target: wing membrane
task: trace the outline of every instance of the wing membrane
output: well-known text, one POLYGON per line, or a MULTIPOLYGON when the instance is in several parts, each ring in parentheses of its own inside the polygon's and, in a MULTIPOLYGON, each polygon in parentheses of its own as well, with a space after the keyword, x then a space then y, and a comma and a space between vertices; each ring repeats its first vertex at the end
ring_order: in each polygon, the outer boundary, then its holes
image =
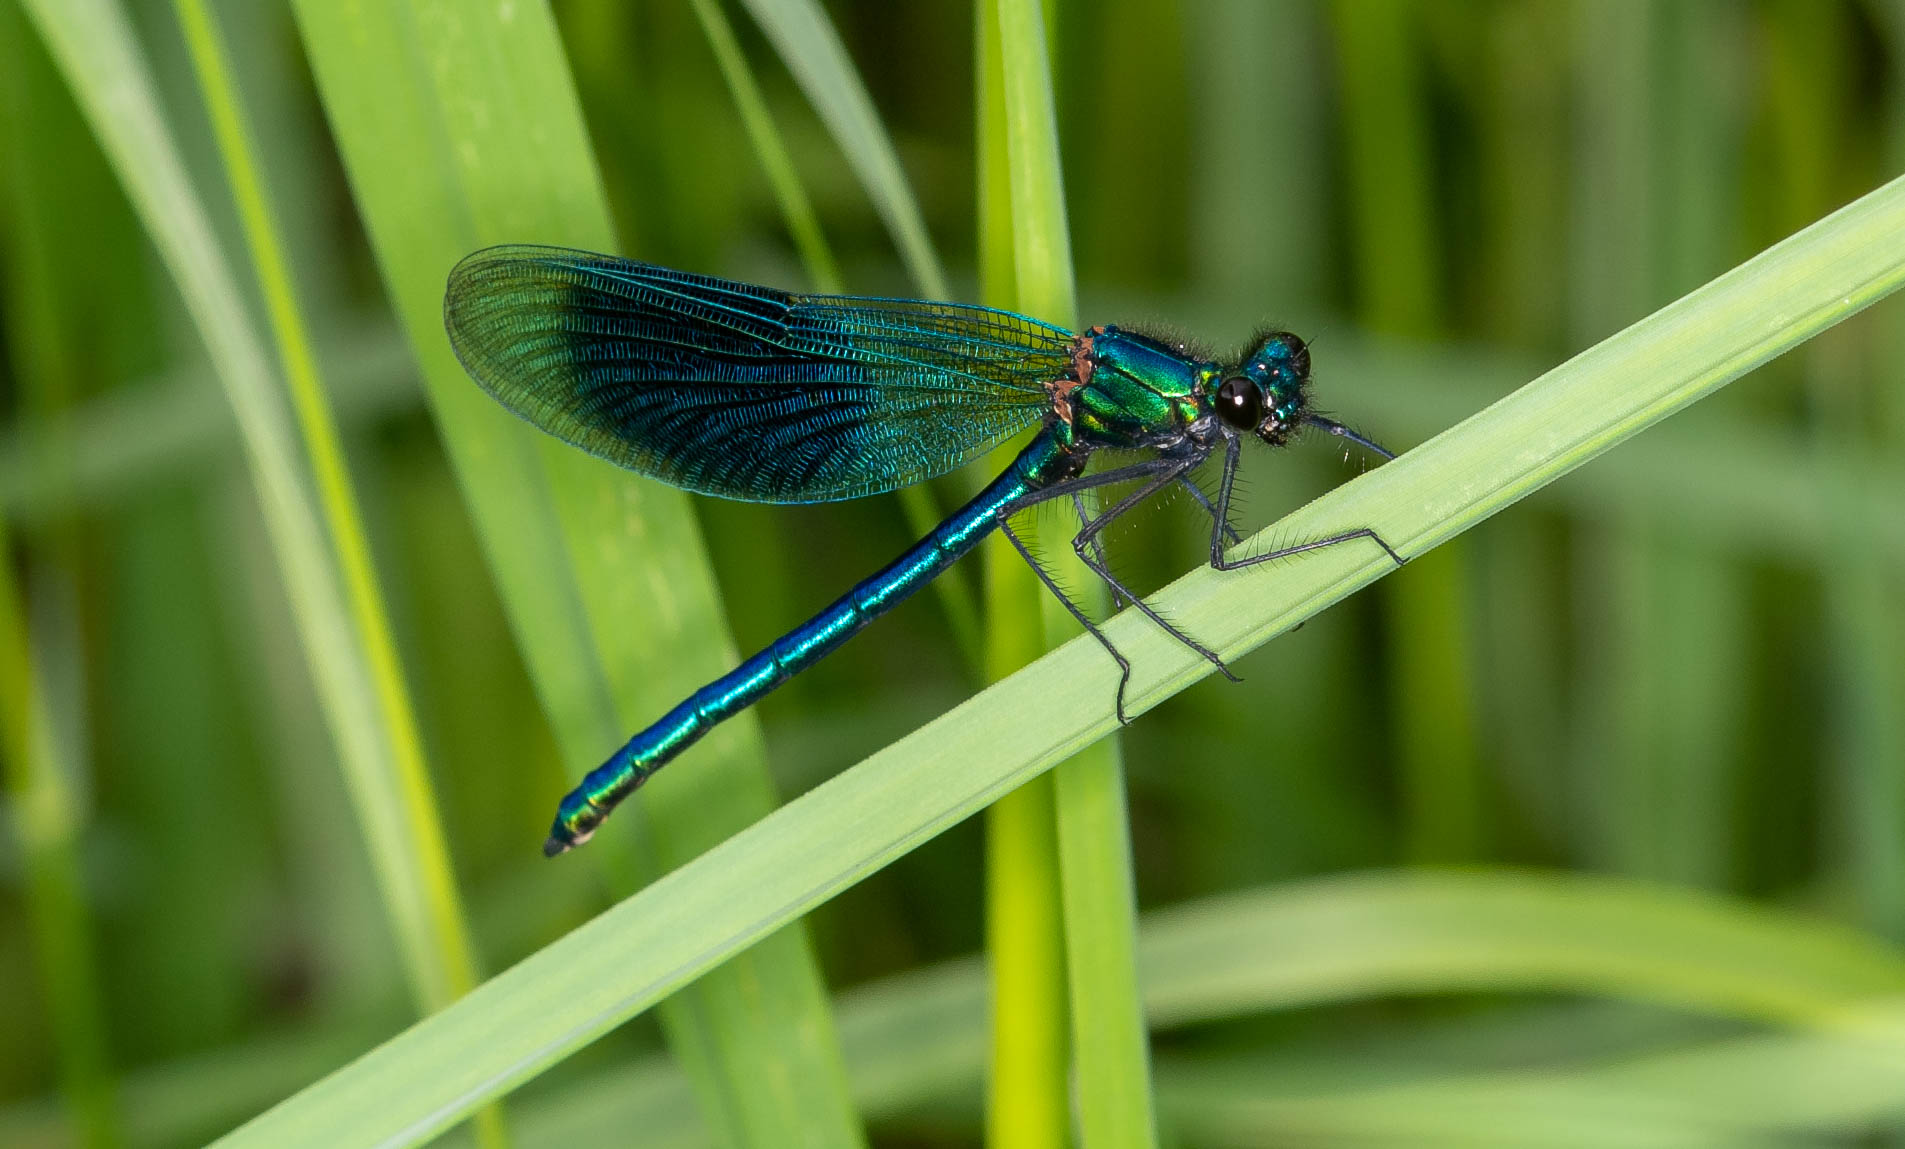
POLYGON ((691 490, 752 501, 817 502, 865 496, 942 474, 1036 419, 1051 405, 1044 385, 1069 369, 1071 333, 1010 313, 975 306, 901 299, 795 294, 585 252, 521 246, 484 249, 464 259, 450 275, 445 307, 450 340, 469 374, 504 405, 545 431, 625 467, 691 490))

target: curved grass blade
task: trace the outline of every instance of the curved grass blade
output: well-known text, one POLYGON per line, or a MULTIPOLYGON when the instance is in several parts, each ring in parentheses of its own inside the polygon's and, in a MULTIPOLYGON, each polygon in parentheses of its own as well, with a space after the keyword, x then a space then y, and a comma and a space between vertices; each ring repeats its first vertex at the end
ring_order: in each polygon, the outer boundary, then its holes
POLYGON ((828 16, 815 0, 742 0, 771 41, 840 147, 894 240, 902 260, 924 299, 947 299, 948 289, 943 271, 894 150, 867 93, 828 16))
POLYGON ((835 260, 801 182, 729 22, 717 0, 690 0, 690 5, 705 34, 757 158, 780 206, 782 216, 816 292, 827 294, 844 294, 843 283, 835 260))
POLYGON ((1161 1068, 1160 1090, 1169 1126, 1189 1144, 1250 1144, 1317 1143, 1335 1145, 1447 1147, 1451 1149, 1639 1149, 1741 1149, 1861 1143, 1898 1119, 1896 1082, 1905 1058, 1905 1016, 1895 1006, 1847 1033, 1781 1034, 1723 1040, 1584 1064, 1448 1074, 1417 1066, 1412 1080, 1371 1083, 1369 1074, 1240 1059, 1224 1066, 1184 1060, 1161 1068))
MULTIPOLYGON (((578 777, 642 723, 732 664, 732 648, 689 501, 679 491, 636 480, 522 425, 480 392, 454 359, 441 323, 445 280, 454 264, 474 249, 503 242, 561 243, 601 251, 615 247, 603 194, 554 24, 545 5, 471 7, 455 0, 408 0, 371 6, 300 0, 293 7, 326 111, 386 286, 419 362, 430 404, 475 521, 509 619, 572 776, 578 777)), ((660 1012, 671 1046, 691 1074, 706 1115, 731 1144, 856 1146, 863 1140, 845 1091, 821 974, 802 927, 795 923, 669 1002, 660 1012)), ((646 830, 597 843, 614 886, 626 890, 684 861, 774 807, 757 723, 746 715, 706 739, 692 768, 665 775, 637 799, 628 825, 646 830)))
MULTIPOLYGON (((1798 1028, 1763 1041, 1791 1052, 1790 1068, 1820 1063, 1804 1050, 1867 1041, 1905 990, 1905 954, 1878 939, 1830 921, 1739 900, 1627 880, 1549 871, 1412 869, 1351 874, 1232 893, 1176 905, 1144 916, 1139 946, 1146 1011, 1152 1028, 1162 1029, 1360 999, 1476 992, 1582 995, 1653 1003, 1689 1013, 1798 1028)), ((977 1087, 985 1062, 986 967, 976 955, 886 978, 841 993, 835 1007, 856 1104, 870 1121, 883 1121, 977 1087)), ((259 1106, 360 1040, 359 1034, 322 1032, 266 1040, 218 1055, 134 1070, 123 1083, 132 1124, 159 1143, 174 1143, 259 1106)), ((602 1071, 513 1107, 519 1133, 532 1144, 585 1144, 618 1130, 641 1129, 648 1149, 707 1144, 688 1081, 668 1056, 656 1055, 602 1071)), ((44 1100, 0 1107, 0 1134, 33 1143, 57 1141, 64 1126, 44 1100)), ((1667 1056, 1721 1062, 1737 1047, 1727 1042, 1667 1056)))
MULTIPOLYGON (((1416 869, 1357 873, 1200 899, 1145 915, 1139 945, 1146 1015, 1152 1028, 1164 1029, 1348 1001, 1479 992, 1581 995, 1653 1003, 1676 1010, 1745 1022, 1797 1027, 1800 1032, 1698 1046, 1608 1069, 1636 1083, 1746 1057, 1740 1047, 1765 1043, 1787 1052, 1789 1066, 1835 1064, 1867 1046, 1866 1069, 1905 1054, 1905 1030, 1882 1036, 1905 984, 1905 955, 1873 937, 1831 922, 1731 899, 1627 880, 1542 871, 1416 869)), ((987 968, 971 957, 885 979, 840 995, 837 1010, 856 1101, 874 1123, 972 1095, 986 1068, 987 968)), ((684 1079, 659 1056, 613 1070, 521 1107, 523 1133, 539 1143, 584 1143, 612 1128, 642 1128, 653 1148, 705 1145, 684 1079)), ((1159 1066, 1159 1093, 1181 1134, 1183 1073, 1159 1066)), ((1514 1087, 1514 1079, 1479 1076, 1446 1079, 1450 1088, 1514 1087)))
MULTIPOLYGON (((1730 1149, 1852 1143, 1896 1119, 1898 1070, 1905 1059, 1905 1015, 1884 1009, 1848 1032, 1759 1035, 1549 1067, 1453 1073, 1426 1060, 1331 1063, 1327 1045, 1319 1059, 1293 1064, 1307 1049, 1301 1046, 1285 1057, 1167 1055, 1157 1065, 1159 1107, 1172 1138, 1187 1144, 1234 1145, 1303 1144, 1577 1149, 1633 1149, 1638 1145, 1730 1149)), ((536 1104, 523 1122, 534 1137, 552 1144, 573 1144, 633 1126, 652 1132, 644 1149, 702 1149, 710 1143, 695 1122, 682 1083, 664 1067, 651 1065, 652 1075, 606 1074, 561 1093, 556 1104, 536 1104)), ((890 1106, 862 1093, 871 1120, 891 1120, 902 1131, 921 1121, 940 1135, 977 1128, 970 1087, 979 1065, 976 1048, 970 1065, 951 1066, 959 1054, 896 1067, 929 1073, 928 1087, 912 1089, 890 1106)), ((893 1075, 855 1056, 856 1081, 869 1085, 893 1075)))
MULTIPOLYGON (((1087 637, 1073 642, 735 836, 374 1051, 231 1135, 227 1145, 403 1144, 442 1128, 482 1101, 526 1079, 742 949, 1112 730, 1112 673, 1087 637)), ((1450 431, 1329 493, 1258 536, 1264 543, 1367 523, 1406 554, 1419 554, 1898 288, 1905 279, 1905 179, 1874 191, 1641 322, 1595 346, 1450 431)), ((1160 593, 1156 603, 1226 656, 1250 649, 1387 572, 1386 556, 1327 552, 1247 576, 1253 594, 1237 595, 1239 580, 1201 568, 1160 593)), ((1209 667, 1125 613, 1107 631, 1134 659, 1131 702, 1146 708, 1204 676, 1209 667)))

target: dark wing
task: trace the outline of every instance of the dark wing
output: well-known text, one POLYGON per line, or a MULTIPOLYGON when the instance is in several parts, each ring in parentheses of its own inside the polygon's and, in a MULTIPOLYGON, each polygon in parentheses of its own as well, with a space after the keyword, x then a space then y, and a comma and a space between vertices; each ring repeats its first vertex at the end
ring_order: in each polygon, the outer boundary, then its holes
POLYGON ((951 469, 1051 410, 1045 385, 1070 370, 1070 333, 1014 314, 975 306, 910 300, 796 294, 567 249, 514 246, 485 249, 464 258, 450 274, 444 310, 450 341, 470 375, 505 406, 544 430, 599 456, 689 490, 753 501, 814 502, 853 498, 907 486, 951 469))

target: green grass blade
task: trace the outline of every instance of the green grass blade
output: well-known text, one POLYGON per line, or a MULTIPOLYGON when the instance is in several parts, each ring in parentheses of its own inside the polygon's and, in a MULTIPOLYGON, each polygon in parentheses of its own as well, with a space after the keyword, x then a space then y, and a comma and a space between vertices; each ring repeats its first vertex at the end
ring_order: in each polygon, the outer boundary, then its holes
MULTIPOLYGON (((421 1137, 591 1040, 735 953, 1112 730, 1112 674, 1094 643, 1081 638, 764 819, 478 989, 472 995, 264 1115, 228 1140, 233 1145, 378 1144, 421 1137)), ((1895 180, 1556 369, 1430 442, 1328 494, 1271 528, 1269 538, 1311 535, 1367 523, 1406 554, 1419 554, 1899 287, 1905 279, 1905 182, 1895 180)), ((1252 595, 1236 595, 1236 579, 1201 568, 1160 593, 1155 602, 1222 654, 1236 655, 1283 631, 1391 569, 1386 557, 1342 546, 1250 576, 1252 595)), ((1206 675, 1209 666, 1125 613, 1106 628, 1135 663, 1131 702, 1141 710, 1206 675)))
POLYGON ((1042 5, 1034 0, 995 0, 999 8, 1001 111, 1005 127, 1005 154, 1010 192, 1016 305, 1026 312, 1063 325, 1075 325, 1077 309, 1056 119, 1042 5))
POLYGON ((167 127, 157 116, 158 99, 120 10, 107 0, 55 4, 34 0, 27 6, 181 291, 235 413, 273 545, 357 810, 413 987, 426 1005, 446 1000, 458 942, 444 935, 430 890, 448 881, 444 857, 427 855, 416 832, 419 809, 393 766, 395 738, 381 712, 304 479, 288 419, 273 389, 265 352, 246 315, 239 290, 188 180, 167 127))
POLYGON ((319 500, 340 565, 346 597, 388 731, 396 792, 402 796, 406 836, 418 856, 417 874, 425 904, 420 909, 439 945, 432 968, 409 971, 426 979, 415 988, 424 1011, 439 1009, 478 981, 477 964, 460 904, 415 716, 335 422, 320 377, 255 153, 252 135, 232 79, 222 36, 203 0, 176 0, 175 7, 193 62, 249 248, 308 457, 314 469, 319 500))
POLYGON ((1067 1026, 1067 956, 1053 778, 1045 774, 1002 796, 986 813, 986 942, 991 977, 989 1074, 987 1082, 986 1143, 994 1149, 1059 1149, 1069 1143, 1070 1112, 1068 1083, 1071 1051, 1067 1026))
POLYGON ((1481 991, 1580 992, 1641 1000, 1721 1017, 1830 1028, 1857 1016, 1869 1001, 1895 996, 1905 984, 1905 956, 1871 936, 1825 921, 1677 888, 1608 878, 1505 869, 1429 870, 1348 875, 1212 898, 1147 916, 1144 950, 1147 1012, 1156 1026, 1194 1023, 1254 1009, 1288 1008, 1398 994, 1481 991), (1153 974, 1171 969, 1168 987, 1153 974))
MULTIPOLYGON (((1056 1149, 1070 1140, 1068 995, 1062 885, 1053 778, 1036 776, 992 805, 985 817, 985 934, 991 984, 988 1073, 986 1083, 986 1143, 996 1149, 1056 1149)), ((979 153, 979 269, 983 302, 1010 309, 1019 308, 1017 199, 1012 153, 1014 126, 1006 86, 1000 6, 993 0, 975 3, 976 146, 979 153)), ((995 682, 1037 658, 1046 648, 1040 586, 1008 539, 1000 533, 983 544, 986 609, 986 679, 995 682)), ((1024 436, 995 450, 988 470, 996 474, 1023 445, 1024 436)))
POLYGON ((1147 1035, 1143 1019, 1136 957, 1136 900, 1123 760, 1113 739, 1104 739, 1054 770, 1055 785, 1078 1119, 1082 1143, 1093 1146, 1147 1146, 1156 1144, 1147 1035))
MULTIPOLYGON (((252 133, 235 87, 222 34, 203 0, 175 0, 175 7, 238 212, 278 352, 279 366, 288 385, 352 619, 386 728, 394 794, 401 800, 406 841, 416 856, 416 895, 424 902, 408 911, 427 919, 434 949, 411 957, 407 970, 421 1010, 438 1010, 473 987, 481 974, 462 906, 414 711, 336 424, 320 376, 259 166, 252 133)), ((490 1105, 477 1113, 478 1140, 487 1147, 509 1144, 500 1108, 490 1105)))
MULTIPOLYGON (((422 367, 427 394, 477 525, 514 632, 573 776, 591 768, 641 724, 732 664, 732 649, 687 496, 658 484, 641 482, 534 431, 504 412, 465 377, 442 332, 444 278, 459 257, 485 244, 512 241, 554 242, 607 251, 616 243, 554 26, 544 7, 470 10, 447 0, 350 7, 312 0, 294 7, 318 86, 389 292, 422 367)), ((661 1012, 672 1046, 689 1069, 709 1118, 733 1144, 783 1144, 793 1134, 821 1145, 856 1145, 861 1136, 842 1081, 823 984, 803 929, 795 923, 671 1001, 661 1012)), ((757 723, 745 716, 723 726, 690 754, 696 760, 646 786, 588 852, 625 890, 691 857, 773 808, 757 723)))
POLYGON ((1350 1073, 1328 1074, 1242 1059, 1229 1065, 1184 1061, 1160 1068, 1162 1103, 1174 1133, 1193 1144, 1256 1144, 1405 1145, 1454 1149, 1638 1149, 1738 1149, 1865 1143, 1898 1120, 1897 1078, 1905 1059, 1905 1020, 1895 1010, 1846 1035, 1774 1035, 1713 1042, 1602 1063, 1450 1074, 1421 1070, 1409 1081, 1373 1084, 1350 1073))
MULTIPOLYGON (((1139 1147, 1155 1144, 1146 1036, 1137 989, 1135 901, 1122 759, 1116 738, 1106 738, 1083 750, 1053 771, 1053 810, 1056 822, 1079 1138, 1086 1145, 1139 1147)), ((1076 323, 1076 298, 1044 12, 1036 0, 998 0, 1001 100, 1014 241, 1013 264, 1018 310, 1068 324, 1076 323)), ((1079 633, 1078 625, 1058 603, 1037 588, 1046 642, 1054 644, 1079 633)), ((1097 580, 1077 560, 1056 565, 1060 582, 1072 588, 1096 588, 1097 580)), ((1063 1115, 1072 1105, 1063 1079, 1052 1101, 1063 1115)), ((995 1024, 1012 1024, 1002 992, 995 999, 995 1024)), ((1012 1121, 996 1109, 991 1116, 995 1132, 1012 1121)), ((1088 609, 1103 609, 1103 594, 1087 597, 1088 609)), ((1003 1068, 995 1066, 994 1093, 1003 1088, 1003 1068)), ((1023 1144, 1015 1137, 992 1139, 994 1145, 1023 1144)), ((1064 547, 1050 549, 1063 559, 1064 547)))
MULTIPOLYGON (((1159 1059, 1158 1103, 1172 1138, 1180 1143, 1226 1145, 1302 1144, 1586 1149, 1700 1145, 1718 1149, 1852 1143, 1896 1119, 1896 1081, 1905 1051, 1905 1021, 1894 1007, 1877 1006, 1871 1016, 1841 1032, 1769 1034, 1608 1055, 1501 1069, 1454 1071, 1434 1059, 1435 1049, 1405 1057, 1311 1040, 1279 1055, 1176 1055, 1159 1059)), ((573 1144, 631 1127, 650 1131, 644 1149, 700 1149, 710 1143, 686 1106, 686 1089, 670 1067, 650 1064, 637 1071, 603 1074, 534 1106, 523 1123, 542 1143, 573 1144)), ((883 1067, 871 1063, 871 1048, 854 1048, 854 1068, 868 1112, 906 1131, 923 1126, 942 1137, 974 1127, 970 1088, 980 1057, 930 1056, 883 1067), (910 1070, 923 1076, 889 1106, 873 1092, 910 1070)), ((948 1042, 979 1035, 954 1017, 920 1011, 925 1019, 951 1023, 932 1031, 948 1042)), ((1523 1023, 1548 1030, 1574 1019, 1538 1016, 1523 1023)), ((857 1020, 855 1003, 842 1003, 843 1026, 857 1020)), ((1530 1043, 1546 1052, 1556 1044, 1552 1032, 1530 1043)))
POLYGON ((1009 300, 1016 294, 1015 243, 1012 216, 1012 195, 1004 103, 1003 61, 998 40, 998 8, 991 0, 976 0, 974 7, 974 74, 976 209, 978 292, 981 299, 1009 300))
POLYGON ((770 40, 840 147, 894 240, 907 271, 925 298, 942 299, 949 293, 945 277, 916 202, 892 146, 867 93, 825 10, 814 0, 742 0, 770 40))

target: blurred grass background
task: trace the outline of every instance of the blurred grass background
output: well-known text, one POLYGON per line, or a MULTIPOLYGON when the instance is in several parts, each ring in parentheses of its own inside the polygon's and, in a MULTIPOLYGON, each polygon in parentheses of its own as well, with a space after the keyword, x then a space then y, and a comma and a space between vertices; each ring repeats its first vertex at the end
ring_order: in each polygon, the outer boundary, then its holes
MULTIPOLYGON (((1243 685, 1205 682, 1124 732, 1140 908, 1259 888, 1315 900, 1313 927, 1379 947, 1409 940, 1352 925, 1359 887, 1312 882, 1335 871, 1440 865, 1552 868, 1665 883, 1733 900, 1781 945, 1858 951, 1834 1004, 1905 987, 1905 580, 1905 345, 1897 302, 1881 305, 1240 662, 1243 685)), ((0 597, 10 765, 26 760, 0 860, 0 1144, 193 1144, 225 1130, 409 1021, 406 980, 345 795, 226 408, 170 282, 51 60, 12 0, 0 0, 0 359, 8 400, 0 489, 17 593, 0 597), (64 858, 25 830, 50 801, 66 821, 64 858), (62 929, 32 908, 68 906, 62 929)), ((1313 339, 1322 406, 1400 450, 1898 172, 1905 157, 1905 7, 1889 0, 1495 0, 1455 6, 1391 0, 1059 0, 1050 37, 1081 320, 1176 330, 1226 350, 1270 320, 1313 339)), ((1506 974, 1255 997, 1169 1015, 1153 1046, 1167 1144, 1891 1144, 1905 1123, 1905 1071, 1858 1091, 1841 1047, 1787 1030, 1803 1010, 1728 1009, 1658 990, 1649 1006, 1506 974)), ((384 292, 288 6, 227 0, 215 4, 364 511, 482 968, 502 969, 586 918, 607 898, 599 878, 535 854, 565 775, 384 292)), ((789 287, 811 282, 693 6, 673 0, 559 0, 553 7, 626 255, 789 287)), ((959 299, 977 296, 973 15, 966 5, 826 4, 886 126, 959 299)), ((781 794, 795 794, 949 707, 975 685, 943 605, 923 595, 758 708, 781 794)), ((753 650, 892 556, 913 537, 895 501, 787 508, 695 503, 736 645, 753 650)), ((932 842, 814 913, 807 924, 829 985, 877 1005, 893 977, 981 947, 982 846, 976 822, 932 842)), ((739 7, 728 14, 849 291, 914 294, 880 218, 770 41, 739 7)), ((876 1144, 972 1144, 981 1125, 966 1029, 915 1022, 917 1083, 868 1102, 851 1005, 840 1016, 857 1098, 876 1144)), ((659 1027, 642 1019, 540 1078, 521 1100, 520 1142, 626 1127, 627 1112, 585 1102, 631 1073, 665 1093, 659 1027)), ((228 251, 244 250, 184 41, 168 4, 127 4, 173 130, 228 251)), ((1336 449, 1315 443, 1249 461, 1253 526, 1356 472, 1336 449)), ((1114 560, 1140 585, 1157 585, 1200 560, 1196 519, 1176 506, 1113 538, 1114 560)), ((1528 939, 1580 944, 1559 922, 1528 914, 1528 939)), ((1665 938, 1656 919, 1611 914, 1606 929, 1665 938)), ((697 1137, 692 1108, 651 1138, 697 1137)), ((1674 948, 1649 953, 1671 985, 1674 948)), ((969 476, 938 484, 949 506, 969 476)))

